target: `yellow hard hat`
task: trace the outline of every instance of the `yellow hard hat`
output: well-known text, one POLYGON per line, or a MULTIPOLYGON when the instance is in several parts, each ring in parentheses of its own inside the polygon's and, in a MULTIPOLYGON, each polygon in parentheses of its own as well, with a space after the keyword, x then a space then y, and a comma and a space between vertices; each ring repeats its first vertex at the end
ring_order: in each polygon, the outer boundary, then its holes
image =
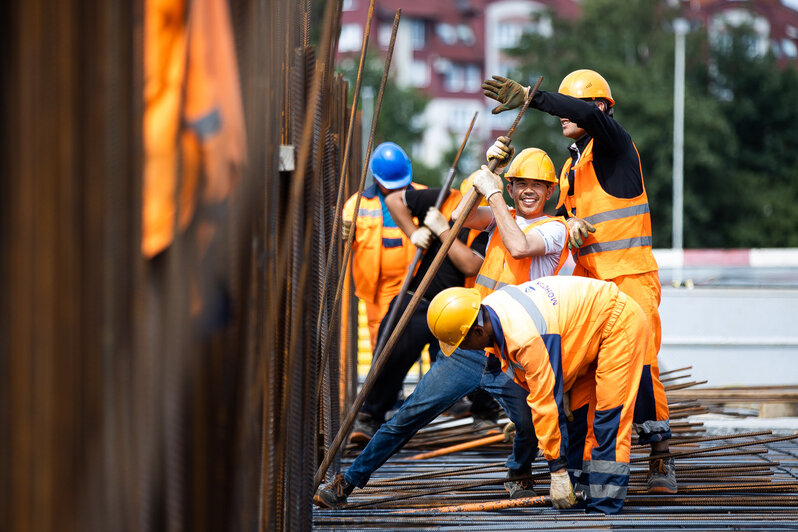
MULTIPOLYGON (((474 178, 478 171, 474 171, 469 177, 464 180, 460 186, 460 191, 463 196, 464 197, 473 186, 473 182, 474 178)), ((488 203, 483 196, 478 206, 488 206, 488 203)))
POLYGON ((479 292, 475 288, 452 287, 442 291, 434 297, 429 306, 427 313, 427 322, 432 333, 439 341, 442 352, 447 356, 451 355, 463 340, 477 317, 479 312, 481 299, 479 292))
POLYGON ((558 90, 559 93, 582 99, 585 98, 603 98, 609 101, 611 107, 615 102, 612 97, 610 87, 606 80, 599 74, 593 70, 585 69, 581 69, 572 72, 563 79, 558 90))
POLYGON ((538 148, 526 148, 519 153, 513 160, 505 174, 505 179, 515 178, 532 179, 554 183, 558 182, 553 162, 547 154, 542 150, 538 148))

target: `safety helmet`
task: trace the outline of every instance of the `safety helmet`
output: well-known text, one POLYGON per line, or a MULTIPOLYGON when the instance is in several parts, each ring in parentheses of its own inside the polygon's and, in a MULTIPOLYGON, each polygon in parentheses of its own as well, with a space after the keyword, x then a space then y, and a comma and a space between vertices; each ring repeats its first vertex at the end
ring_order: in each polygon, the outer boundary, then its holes
MULTIPOLYGON (((475 171, 468 177, 464 180, 460 186, 460 191, 463 197, 467 194, 470 189, 473 188, 473 183, 475 176, 479 171, 475 171)), ((490 206, 483 196, 478 206, 490 206)))
POLYGON ((376 180, 387 189, 392 190, 402 188, 408 186, 412 180, 412 167, 410 159, 401 147, 392 142, 385 142, 376 147, 372 155, 370 162, 370 168, 373 175, 376 180))
POLYGON ((599 74, 593 70, 585 69, 580 69, 572 72, 563 79, 558 90, 559 93, 578 98, 603 98, 608 100, 610 106, 614 105, 615 101, 612 97, 610 87, 606 80, 599 74))
POLYGON ((479 312, 481 299, 479 292, 475 288, 452 287, 442 291, 433 298, 428 308, 427 315, 428 326, 433 334, 439 341, 442 352, 447 356, 451 355, 460 344, 477 318, 479 312))
POLYGON ((544 150, 537 148, 526 148, 519 153, 512 161, 508 169, 505 174, 505 179, 515 178, 532 179, 554 183, 558 182, 553 162, 544 150))

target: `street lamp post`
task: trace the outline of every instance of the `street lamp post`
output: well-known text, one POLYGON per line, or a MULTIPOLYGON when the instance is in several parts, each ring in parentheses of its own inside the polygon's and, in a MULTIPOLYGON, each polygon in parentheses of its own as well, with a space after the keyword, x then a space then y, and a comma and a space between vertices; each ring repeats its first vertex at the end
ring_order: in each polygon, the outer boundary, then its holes
POLYGON ((690 28, 686 19, 676 18, 673 25, 675 38, 674 67, 674 116, 673 139, 673 182, 672 247, 680 257, 678 269, 674 273, 674 282, 681 283, 683 256, 683 201, 684 133, 685 66, 685 36, 690 28))

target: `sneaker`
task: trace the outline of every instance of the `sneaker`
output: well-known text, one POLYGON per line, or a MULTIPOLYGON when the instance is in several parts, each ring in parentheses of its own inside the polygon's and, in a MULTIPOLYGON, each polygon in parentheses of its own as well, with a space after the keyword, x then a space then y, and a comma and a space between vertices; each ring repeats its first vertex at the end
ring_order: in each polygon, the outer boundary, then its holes
POLYGON ((648 493, 653 494, 676 494, 678 490, 677 485, 675 466, 674 461, 672 457, 657 458, 656 456, 652 456, 649 462, 649 470, 647 480, 648 493))
POLYGON ((473 416, 473 421, 472 426, 474 431, 483 431, 494 432, 499 433, 498 420, 491 418, 485 418, 473 416))
POLYGON ((357 417, 352 430, 349 436, 349 442, 360 445, 366 445, 372 438, 381 425, 381 423, 377 422, 372 416, 366 413, 360 412, 357 417))
POLYGON ((337 509, 346 504, 347 497, 353 490, 355 486, 349 483, 345 478, 343 474, 337 474, 332 483, 319 487, 313 498, 313 503, 320 507, 324 508, 337 509))
POLYGON ((534 481, 528 478, 518 479, 513 477, 524 476, 527 474, 517 471, 509 470, 507 474, 507 481, 504 482, 504 486, 509 493, 511 499, 515 499, 527 497, 533 497, 538 496, 534 490, 534 481))

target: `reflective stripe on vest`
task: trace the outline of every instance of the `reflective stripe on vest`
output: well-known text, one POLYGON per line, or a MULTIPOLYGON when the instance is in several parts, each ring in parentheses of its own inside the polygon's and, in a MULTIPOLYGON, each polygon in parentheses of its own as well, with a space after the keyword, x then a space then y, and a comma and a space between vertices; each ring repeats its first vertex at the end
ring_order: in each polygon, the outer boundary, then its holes
POLYGON ((597 252, 608 251, 612 251, 637 247, 648 246, 652 246, 652 237, 648 236, 644 237, 638 237, 606 242, 600 242, 579 248, 579 255, 582 256, 597 252))
POLYGON ((478 274, 476 277, 475 283, 479 285, 483 286, 493 291, 497 290, 508 285, 498 281, 482 274, 478 274))
POLYGON ((378 218, 376 217, 382 218, 382 210, 373 210, 362 208, 358 208, 358 217, 371 217, 378 218))
POLYGON ((528 297, 517 287, 512 285, 508 285, 501 290, 509 295, 524 308, 536 326, 539 334, 541 336, 548 333, 548 326, 541 312, 532 300, 528 297))
POLYGON ((608 221, 622 218, 635 216, 643 214, 650 213, 649 203, 644 203, 646 204, 635 205, 603 212, 584 218, 584 220, 591 224, 595 224, 608 221))

